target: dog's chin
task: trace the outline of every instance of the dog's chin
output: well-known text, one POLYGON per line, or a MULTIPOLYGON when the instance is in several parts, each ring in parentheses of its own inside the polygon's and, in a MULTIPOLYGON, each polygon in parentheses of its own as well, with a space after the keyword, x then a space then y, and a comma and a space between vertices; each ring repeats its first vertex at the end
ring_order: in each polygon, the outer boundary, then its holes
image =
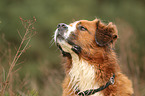
POLYGON ((81 52, 81 47, 75 44, 70 40, 67 40, 62 37, 63 36, 58 36, 57 39, 57 45, 58 47, 61 51, 64 56, 67 54, 74 54, 72 53, 80 54, 81 52))
POLYGON ((71 53, 72 53, 72 49, 71 51, 72 46, 66 42, 66 41, 61 39, 61 40, 58 41, 58 43, 64 52, 71 53))
POLYGON ((72 45, 70 45, 64 37, 60 35, 57 35, 56 42, 57 46, 60 50, 64 56, 69 53, 70 55, 72 53, 72 49, 71 51, 72 45))

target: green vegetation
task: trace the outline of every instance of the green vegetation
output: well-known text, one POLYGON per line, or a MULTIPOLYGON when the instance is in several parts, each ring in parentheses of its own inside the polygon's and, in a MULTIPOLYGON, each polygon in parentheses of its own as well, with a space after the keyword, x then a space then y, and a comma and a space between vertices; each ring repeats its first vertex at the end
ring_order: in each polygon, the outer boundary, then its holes
MULTIPOLYGON (((145 71, 145 37, 144 39, 145 33, 144 23, 145 19, 145 0, 61 0, 63 1, 55 0, 2 0, 0 3, 0 95, 2 90, 6 83, 8 84, 5 90, 5 96, 17 96, 26 95, 30 96, 34 93, 32 96, 58 96, 62 93, 61 84, 64 76, 64 72, 62 66, 60 58, 60 53, 54 43, 53 38, 54 32, 58 23, 62 23, 63 22, 68 24, 76 20, 84 19, 91 20, 95 19, 96 17, 107 23, 111 21, 117 25, 119 32, 119 39, 116 45, 116 51, 118 55, 120 65, 123 71, 133 82, 135 92, 135 96, 145 96, 145 79, 144 75, 145 71), (36 19, 36 23, 29 29, 34 29, 33 32, 36 33, 31 39, 29 43, 28 48, 20 57, 13 68, 12 73, 8 79, 8 82, 6 82, 9 71, 11 65, 22 40, 21 36, 24 36, 27 28, 25 28, 23 24, 28 22, 29 20, 33 20, 34 16, 36 19), (24 22, 18 18, 21 17, 26 20, 28 20, 24 22)), ((24 48, 27 43, 25 41, 21 48, 24 48)))

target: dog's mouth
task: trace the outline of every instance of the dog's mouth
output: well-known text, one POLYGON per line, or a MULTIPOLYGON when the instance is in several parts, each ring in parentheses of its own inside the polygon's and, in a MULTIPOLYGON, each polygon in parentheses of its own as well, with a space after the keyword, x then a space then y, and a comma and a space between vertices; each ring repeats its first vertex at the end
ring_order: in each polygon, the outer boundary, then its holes
POLYGON ((67 43, 66 46, 68 46, 69 50, 70 49, 77 54, 79 54, 81 51, 81 47, 72 42, 71 40, 67 39, 66 39, 62 36, 58 34, 56 38, 57 39, 56 42, 57 46, 61 51, 63 55, 64 56, 66 56, 71 53, 69 51, 65 51, 63 47, 63 43, 62 45, 61 42, 66 42, 67 43), (69 47, 70 45, 71 47, 72 48, 69 47), (58 43, 58 41, 59 41, 59 42, 58 43))
POLYGON ((59 30, 56 36, 56 43, 58 43, 62 41, 63 39, 65 41, 64 35, 63 37, 60 33, 59 35, 59 30))
POLYGON ((55 37, 54 38, 57 46, 61 51, 63 55, 64 56, 65 56, 71 53, 72 52, 76 52, 74 53, 79 54, 81 51, 81 47, 76 44, 73 42, 72 41, 72 40, 68 38, 68 34, 67 34, 69 31, 68 32, 69 28, 68 30, 68 25, 67 25, 63 23, 62 23, 58 25, 59 27, 58 26, 55 32, 55 37))
POLYGON ((64 57, 66 56, 70 56, 70 53, 63 50, 63 49, 60 43, 62 42, 60 41, 65 41, 64 37, 59 34, 56 36, 56 41, 55 41, 57 46, 62 53, 64 57), (59 42, 58 43, 58 41, 59 41, 59 42))

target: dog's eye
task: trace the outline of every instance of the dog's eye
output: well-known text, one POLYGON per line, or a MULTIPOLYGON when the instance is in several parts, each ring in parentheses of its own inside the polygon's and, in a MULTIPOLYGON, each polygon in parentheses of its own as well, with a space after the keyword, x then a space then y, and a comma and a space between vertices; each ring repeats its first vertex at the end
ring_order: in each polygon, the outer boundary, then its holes
POLYGON ((88 29, 83 26, 78 26, 78 29, 82 31, 86 31, 88 29))

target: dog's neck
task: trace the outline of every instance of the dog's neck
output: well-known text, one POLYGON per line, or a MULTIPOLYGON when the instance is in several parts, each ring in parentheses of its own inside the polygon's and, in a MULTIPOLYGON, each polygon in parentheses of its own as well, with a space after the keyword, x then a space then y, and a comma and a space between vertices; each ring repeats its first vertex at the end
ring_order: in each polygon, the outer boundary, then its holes
MULTIPOLYGON (((71 86, 71 89, 76 90, 77 88, 82 91, 95 88, 99 88, 100 87, 97 83, 96 81, 95 83, 95 69, 93 65, 89 64, 87 64, 89 63, 81 58, 79 58, 77 54, 71 54, 72 58, 72 66, 69 73, 70 78, 69 87, 71 86)), ((101 96, 100 93, 96 93, 100 95, 99 96, 101 96)), ((98 96, 99 95, 96 95, 94 96, 98 96)))

